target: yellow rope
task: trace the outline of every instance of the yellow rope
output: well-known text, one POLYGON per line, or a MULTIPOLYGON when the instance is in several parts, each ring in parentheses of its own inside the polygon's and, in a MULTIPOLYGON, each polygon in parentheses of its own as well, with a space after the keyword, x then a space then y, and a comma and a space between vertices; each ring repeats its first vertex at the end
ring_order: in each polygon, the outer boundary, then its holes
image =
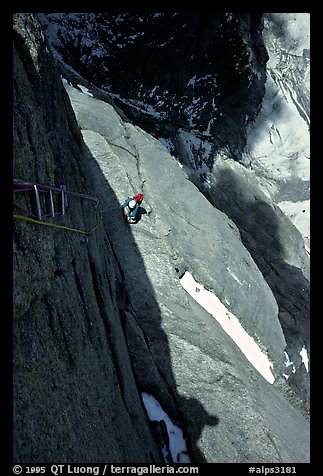
POLYGON ((102 221, 93 228, 90 230, 81 230, 61 225, 56 225, 58 224, 44 222, 28 217, 22 215, 14 214, 13 213, 13 217, 37 224, 54 227, 67 230, 72 231, 79 233, 88 235, 90 234, 98 228, 100 227, 103 228, 103 223, 102 221))

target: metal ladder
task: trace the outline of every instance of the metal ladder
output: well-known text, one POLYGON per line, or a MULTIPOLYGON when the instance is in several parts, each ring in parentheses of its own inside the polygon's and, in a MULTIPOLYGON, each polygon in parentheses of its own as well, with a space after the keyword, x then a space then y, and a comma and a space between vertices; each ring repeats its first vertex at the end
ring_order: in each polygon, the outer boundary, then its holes
POLYGON ((35 213, 34 215, 14 202, 14 206, 23 210, 40 221, 46 217, 64 216, 68 205, 68 195, 95 201, 97 206, 99 202, 98 198, 89 195, 76 192, 68 191, 65 185, 61 185, 58 187, 50 186, 34 183, 22 181, 14 179, 13 182, 13 193, 24 192, 28 192, 33 191, 35 200, 35 213), (41 202, 41 194, 44 193, 49 195, 49 213, 42 209, 41 202), (54 195, 59 195, 59 209, 55 211, 54 200, 54 195))

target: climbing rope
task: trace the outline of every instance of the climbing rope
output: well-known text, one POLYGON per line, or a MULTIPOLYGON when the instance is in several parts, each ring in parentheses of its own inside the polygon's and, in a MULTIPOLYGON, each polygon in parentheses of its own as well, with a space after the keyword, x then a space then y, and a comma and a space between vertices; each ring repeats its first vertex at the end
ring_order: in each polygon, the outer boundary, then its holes
POLYGON ((46 226, 58 228, 83 234, 88 235, 89 235, 97 229, 100 228, 104 228, 104 224, 102 218, 101 220, 96 226, 89 230, 82 230, 66 226, 40 221, 36 219, 21 215, 15 214, 13 214, 13 217, 19 219, 41 225, 46 226))

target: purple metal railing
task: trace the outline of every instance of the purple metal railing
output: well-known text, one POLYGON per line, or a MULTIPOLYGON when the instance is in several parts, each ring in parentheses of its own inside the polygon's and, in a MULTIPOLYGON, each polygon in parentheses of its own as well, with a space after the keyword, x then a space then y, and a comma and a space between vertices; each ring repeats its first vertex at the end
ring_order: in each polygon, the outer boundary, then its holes
POLYGON ((36 214, 35 214, 16 202, 13 202, 13 205, 30 216, 40 220, 44 217, 54 217, 58 215, 65 215, 65 211, 68 205, 68 195, 85 199, 91 200, 96 202, 96 208, 99 203, 99 198, 88 195, 67 190, 65 185, 61 185, 57 187, 22 181, 14 179, 13 182, 13 193, 26 192, 34 192, 34 196, 36 205, 36 214), (49 203, 50 213, 42 211, 40 193, 49 193, 49 203), (55 210, 54 201, 54 195, 60 195, 60 210, 55 210))

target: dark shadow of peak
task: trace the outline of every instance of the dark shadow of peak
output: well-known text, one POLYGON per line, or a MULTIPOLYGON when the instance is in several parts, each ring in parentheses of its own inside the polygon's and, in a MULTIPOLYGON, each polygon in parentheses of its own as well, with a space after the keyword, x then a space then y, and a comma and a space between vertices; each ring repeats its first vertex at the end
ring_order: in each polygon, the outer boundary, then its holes
MULTIPOLYGON (((179 425, 187 442, 189 456, 192 461, 203 463, 207 462, 197 443, 205 425, 215 425, 219 422, 217 417, 208 414, 201 403, 195 398, 186 399, 177 392, 177 384, 173 371, 168 337, 162 326, 162 314, 151 281, 147 274, 141 251, 138 246, 134 237, 134 229, 125 220, 119 205, 125 197, 117 197, 88 148, 87 154, 94 180, 94 186, 101 203, 105 229, 114 254, 120 268, 118 287, 123 296, 119 301, 120 314, 122 315, 122 324, 136 381, 140 392, 147 392, 155 397, 175 424, 179 425)), ((136 228, 142 226, 142 217, 148 213, 144 206, 139 206, 137 215, 136 228)), ((160 433, 160 428, 156 430, 156 425, 152 422, 152 430, 155 435, 160 433)), ((145 249, 146 254, 152 253, 155 249, 145 249)))
MULTIPOLYGON (((191 459, 191 463, 205 463, 207 462, 197 443, 199 441, 203 431, 206 426, 215 426, 219 424, 219 418, 215 415, 209 414, 199 400, 195 398, 180 397, 178 404, 182 415, 186 415, 185 421, 179 423, 183 429, 183 434, 185 435, 188 423, 190 427, 190 437, 187 441, 187 445, 188 453, 191 459)), ((179 454, 177 460, 176 462, 180 462, 180 456, 179 454)))
MULTIPOLYGON (((275 296, 279 310, 279 318, 287 344, 286 351, 298 369, 303 366, 300 352, 303 346, 309 351, 310 342, 309 329, 309 282, 304 275, 301 269, 288 263, 289 260, 295 258, 305 252, 302 238, 299 232, 278 207, 266 202, 264 196, 260 194, 258 189, 243 176, 228 169, 224 169, 217 172, 215 185, 203 192, 214 206, 223 212, 235 223, 239 230, 243 244, 247 248, 275 296)), ((307 415, 309 408, 309 379, 307 375, 307 382, 308 386, 304 388, 304 378, 300 386, 302 390, 299 395, 302 400, 302 412, 307 415)), ((290 373, 293 368, 283 368, 279 370, 290 373)))
POLYGON ((203 430, 206 426, 215 426, 219 424, 219 418, 215 415, 209 414, 199 400, 195 398, 188 398, 182 397, 180 401, 180 407, 189 417, 192 429, 191 432, 191 438, 189 442, 189 446, 192 454, 197 456, 195 462, 203 462, 204 458, 197 444, 202 434, 203 430))

